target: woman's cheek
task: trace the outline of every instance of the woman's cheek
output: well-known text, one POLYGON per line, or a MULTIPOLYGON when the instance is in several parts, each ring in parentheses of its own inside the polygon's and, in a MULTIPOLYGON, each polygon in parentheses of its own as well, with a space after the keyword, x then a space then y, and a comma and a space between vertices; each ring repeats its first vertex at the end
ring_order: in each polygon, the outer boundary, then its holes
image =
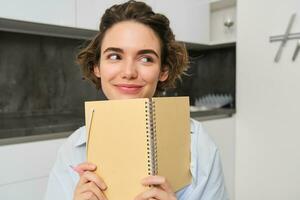
POLYGON ((102 77, 108 79, 114 78, 119 72, 119 66, 116 64, 102 64, 104 65, 100 66, 100 69, 102 77))
POLYGON ((157 82, 159 78, 159 73, 160 73, 159 69, 154 68, 150 68, 150 66, 148 69, 146 68, 142 70, 141 69, 139 73, 140 75, 145 81, 150 82, 157 82))

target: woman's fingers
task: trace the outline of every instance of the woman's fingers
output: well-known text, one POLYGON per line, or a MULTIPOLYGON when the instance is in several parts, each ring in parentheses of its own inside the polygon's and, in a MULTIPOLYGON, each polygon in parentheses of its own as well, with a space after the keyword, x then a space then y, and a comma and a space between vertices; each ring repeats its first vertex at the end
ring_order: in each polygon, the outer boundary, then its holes
POLYGON ((90 182, 94 182, 101 190, 105 190, 107 187, 105 183, 98 175, 93 172, 87 171, 85 171, 81 176, 79 181, 79 185, 80 185, 90 182))
POLYGON ((141 183, 145 186, 149 186, 153 185, 161 187, 162 189, 168 193, 173 193, 173 191, 170 185, 165 177, 159 176, 149 176, 145 178, 143 178, 141 183))
POLYGON ((75 190, 74 197, 75 200, 107 200, 105 196, 102 191, 106 189, 106 186, 104 182, 98 175, 93 172, 89 171, 85 171, 80 177, 79 181, 75 190))
POLYGON ((85 162, 75 166, 70 166, 73 170, 77 172, 80 176, 79 182, 77 184, 74 194, 74 199, 77 200, 107 200, 105 196, 102 191, 106 189, 107 187, 103 180, 95 173, 95 171, 97 167, 92 163, 85 162))
POLYGON ((84 200, 100 200, 91 192, 86 192, 82 194, 80 198, 84 200))
POLYGON ((176 200, 176 196, 166 178, 161 176, 148 176, 142 180, 142 184, 145 186, 154 186, 150 188, 150 189, 143 192, 136 196, 135 200, 176 200))
POLYGON ((172 200, 169 197, 168 193, 167 193, 161 189, 157 188, 158 187, 154 187, 146 191, 139 194, 135 199, 136 200, 147 200, 151 199, 160 200, 172 200))
POLYGON ((94 182, 91 182, 87 183, 83 185, 79 188, 78 189, 78 194, 82 194, 82 196, 88 199, 93 199, 93 195, 99 200, 107 200, 105 196, 99 188, 94 182))
POLYGON ((85 163, 82 163, 76 166, 70 166, 73 170, 77 172, 81 175, 82 174, 86 171, 95 171, 97 167, 96 166, 95 164, 87 162, 83 162, 85 163))

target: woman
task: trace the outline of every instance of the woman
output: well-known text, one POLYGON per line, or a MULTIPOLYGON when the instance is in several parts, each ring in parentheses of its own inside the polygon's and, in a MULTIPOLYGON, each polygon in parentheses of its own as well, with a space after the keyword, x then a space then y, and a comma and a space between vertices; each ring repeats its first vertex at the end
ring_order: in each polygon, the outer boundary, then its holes
MULTIPOLYGON (((107 99, 122 99, 151 97, 170 87, 174 87, 176 81, 185 71, 187 64, 187 54, 185 48, 174 40, 174 36, 169 26, 169 21, 165 16, 154 13, 150 7, 141 2, 131 1, 123 4, 113 6, 106 11, 102 18, 99 32, 94 39, 78 56, 78 61, 82 67, 84 75, 95 84, 97 88, 101 88, 107 99)), ((203 130, 199 122, 191 120, 191 158, 191 170, 193 178, 192 183, 175 194, 165 178, 160 176, 152 176, 146 177, 140 182, 145 186, 156 185, 141 194, 136 194, 135 200, 146 200, 150 199, 165 200, 185 199, 194 200, 223 200, 227 198, 218 150, 214 144, 203 130)), ((94 173, 96 166, 91 163, 85 162, 86 158, 85 145, 86 145, 85 128, 83 127, 73 133, 59 151, 58 156, 49 178, 46 200, 75 200, 92 199, 99 200, 106 199, 103 192, 107 187, 102 179, 94 173)))

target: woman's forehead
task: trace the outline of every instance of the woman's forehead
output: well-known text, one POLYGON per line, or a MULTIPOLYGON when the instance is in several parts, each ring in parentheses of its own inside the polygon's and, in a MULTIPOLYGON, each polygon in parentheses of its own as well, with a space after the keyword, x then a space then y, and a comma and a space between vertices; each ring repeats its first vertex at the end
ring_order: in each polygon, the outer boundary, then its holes
POLYGON ((148 26, 138 22, 132 21, 123 21, 125 22, 120 22, 114 25, 106 31, 105 35, 102 41, 102 45, 101 49, 102 51, 108 48, 113 47, 123 49, 124 51, 131 50, 151 49, 155 50, 160 55, 160 41, 158 37, 152 29, 148 26))

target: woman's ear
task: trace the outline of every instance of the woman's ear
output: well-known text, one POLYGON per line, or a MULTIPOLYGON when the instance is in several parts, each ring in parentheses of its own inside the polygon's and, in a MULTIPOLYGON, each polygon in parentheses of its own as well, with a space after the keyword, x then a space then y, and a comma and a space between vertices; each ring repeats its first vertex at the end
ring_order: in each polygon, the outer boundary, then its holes
POLYGON ((159 81, 163 82, 164 81, 168 78, 169 71, 167 67, 165 66, 164 66, 161 71, 160 73, 159 80, 159 81))
POLYGON ((98 65, 94 65, 94 66, 93 70, 96 77, 100 78, 101 76, 100 70, 100 66, 98 65))

